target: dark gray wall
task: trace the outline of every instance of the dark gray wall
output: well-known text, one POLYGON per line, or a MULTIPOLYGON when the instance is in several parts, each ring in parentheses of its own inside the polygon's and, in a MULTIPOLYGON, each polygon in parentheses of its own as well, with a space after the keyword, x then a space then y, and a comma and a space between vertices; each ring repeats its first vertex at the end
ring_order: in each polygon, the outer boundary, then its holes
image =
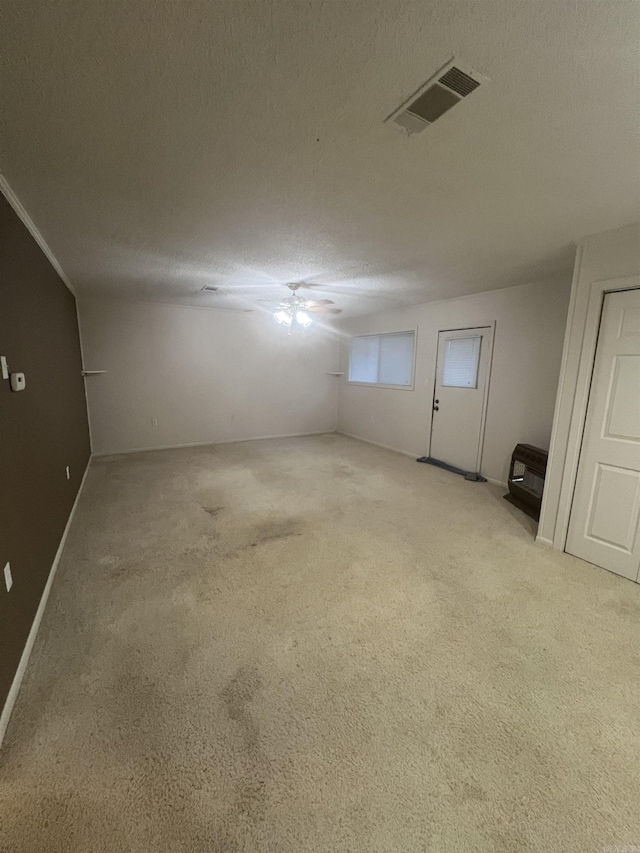
POLYGON ((9 560, 14 581, 9 593, 0 573, 0 708, 4 705, 90 454, 88 426, 81 368, 81 358, 75 299, 6 200, 0 194, 0 354, 6 356, 11 372, 25 372, 26 389, 17 393, 11 391, 9 381, 0 380, 0 572, 9 560), (66 480, 65 467, 70 465, 71 479, 66 480))

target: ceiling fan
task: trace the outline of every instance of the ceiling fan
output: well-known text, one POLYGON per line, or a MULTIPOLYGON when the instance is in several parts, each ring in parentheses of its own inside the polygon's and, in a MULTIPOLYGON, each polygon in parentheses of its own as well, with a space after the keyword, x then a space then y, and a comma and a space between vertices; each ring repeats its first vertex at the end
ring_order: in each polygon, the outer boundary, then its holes
POLYGON ((312 314, 321 313, 340 314, 342 309, 328 307, 336 304, 331 300, 327 299, 313 300, 308 300, 298 295, 297 291, 302 287, 304 283, 298 282, 284 285, 290 290, 292 295, 284 299, 279 303, 274 312, 274 317, 278 323, 287 327, 298 326, 305 328, 312 324, 312 314))

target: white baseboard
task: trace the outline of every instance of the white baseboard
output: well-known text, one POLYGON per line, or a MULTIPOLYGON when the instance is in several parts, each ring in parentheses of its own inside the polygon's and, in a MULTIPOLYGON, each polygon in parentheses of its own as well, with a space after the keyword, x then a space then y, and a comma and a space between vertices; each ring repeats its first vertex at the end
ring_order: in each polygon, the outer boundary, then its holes
MULTIPOLYGON (((348 437, 385 449, 416 459, 421 454, 417 453, 413 453, 387 445, 353 434, 336 429, 336 433, 348 437)), ((483 475, 489 483, 505 488, 507 488, 507 484, 494 478, 487 477, 483 475)))
POLYGON ((20 688, 44 613, 53 582, 64 547, 88 473, 92 457, 90 456, 79 488, 71 510, 55 556, 24 648, 10 689, 0 717, 0 746, 1 748, 6 731, 20 688))
POLYGON ((507 483, 498 480, 493 478, 488 477, 485 475, 483 475, 487 481, 491 484, 502 487, 502 488, 507 489, 508 489, 508 487, 507 483))
POLYGON ((548 539, 548 538, 537 535, 535 539, 536 543, 549 548, 553 548, 553 544, 552 540, 548 539))
POLYGON ((248 438, 230 439, 211 441, 142 447, 122 450, 104 451, 93 452, 91 457, 100 457, 122 455, 176 449, 194 448, 236 443, 252 442, 265 440, 313 436, 320 435, 335 434, 336 431, 332 429, 327 429, 319 431, 285 434, 265 435, 248 438))
POLYGON ((343 435, 359 441, 385 449, 410 457, 415 459, 420 455, 417 453, 413 453, 390 446, 371 440, 364 438, 360 436, 339 430, 336 430, 337 434, 343 435))

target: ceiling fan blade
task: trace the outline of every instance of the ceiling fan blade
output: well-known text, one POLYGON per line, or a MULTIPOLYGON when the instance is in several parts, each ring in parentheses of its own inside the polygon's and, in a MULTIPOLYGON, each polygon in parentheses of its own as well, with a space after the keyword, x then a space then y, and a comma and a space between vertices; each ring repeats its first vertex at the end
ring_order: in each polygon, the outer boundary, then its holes
POLYGON ((336 308, 329 308, 325 306, 321 305, 308 305, 303 308, 309 312, 318 313, 323 313, 338 314, 342 313, 342 309, 336 308))
POLYGON ((310 307, 324 307, 330 305, 334 305, 334 300, 324 299, 322 300, 306 300, 304 303, 305 306, 310 307))

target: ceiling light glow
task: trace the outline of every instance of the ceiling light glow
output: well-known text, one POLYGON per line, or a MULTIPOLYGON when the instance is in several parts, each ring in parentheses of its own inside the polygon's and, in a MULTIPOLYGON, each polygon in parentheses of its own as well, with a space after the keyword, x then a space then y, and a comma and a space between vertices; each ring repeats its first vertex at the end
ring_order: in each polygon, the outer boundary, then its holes
POLYGON ((274 317, 278 323, 288 327, 291 326, 292 321, 292 317, 290 313, 284 310, 280 310, 274 313, 274 317))
POLYGON ((294 304, 290 306, 282 305, 275 311, 273 316, 278 323, 288 328, 300 328, 304 329, 310 326, 312 322, 312 318, 309 313, 296 305, 294 304))

